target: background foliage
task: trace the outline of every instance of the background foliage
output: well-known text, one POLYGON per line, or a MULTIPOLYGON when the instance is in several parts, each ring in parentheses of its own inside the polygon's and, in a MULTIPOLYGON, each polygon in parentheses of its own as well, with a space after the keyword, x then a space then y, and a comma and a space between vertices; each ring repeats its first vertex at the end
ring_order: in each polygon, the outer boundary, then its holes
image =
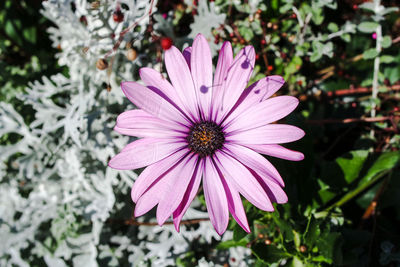
POLYGON ((400 22, 397 1, 328 0, 214 1, 159 1, 153 8, 154 13, 122 37, 120 45, 116 46, 122 30, 147 13, 150 0, 102 1, 70 0, 26 1, 5 0, 0 3, 0 102, 0 266, 174 266, 209 265, 254 266, 400 266, 400 174, 398 164, 400 157, 399 111, 400 87, 400 22), (287 84, 277 93, 293 95, 301 99, 300 107, 285 120, 304 129, 307 137, 287 147, 304 152, 306 158, 300 162, 289 162, 270 158, 285 180, 289 203, 277 207, 274 213, 261 212, 244 201, 253 233, 247 235, 233 220, 224 236, 219 238, 208 221, 203 196, 199 196, 185 217, 186 221, 178 235, 171 225, 157 227, 152 213, 136 220, 131 218, 133 207, 128 193, 137 174, 133 172, 119 172, 106 167, 107 161, 130 140, 111 131, 117 114, 132 107, 123 96, 118 85, 123 80, 137 80, 138 68, 148 65, 163 72, 161 38, 169 37, 180 49, 190 44, 193 37, 200 32, 208 38, 215 56, 224 40, 231 41, 236 52, 245 45, 252 44, 257 52, 256 68, 251 83, 266 75, 283 75, 287 84), (96 68, 96 62, 105 56, 109 67, 102 71, 96 68))

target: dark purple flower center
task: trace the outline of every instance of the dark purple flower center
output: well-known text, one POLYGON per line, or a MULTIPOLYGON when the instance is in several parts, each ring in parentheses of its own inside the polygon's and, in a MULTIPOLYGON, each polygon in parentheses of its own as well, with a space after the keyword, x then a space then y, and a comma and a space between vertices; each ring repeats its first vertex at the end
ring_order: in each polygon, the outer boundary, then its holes
POLYGON ((204 122, 200 122, 193 125, 190 129, 188 136, 187 135, 188 146, 191 151, 198 154, 201 157, 205 157, 214 154, 215 151, 223 147, 225 140, 224 134, 221 127, 213 122, 206 121, 204 122))

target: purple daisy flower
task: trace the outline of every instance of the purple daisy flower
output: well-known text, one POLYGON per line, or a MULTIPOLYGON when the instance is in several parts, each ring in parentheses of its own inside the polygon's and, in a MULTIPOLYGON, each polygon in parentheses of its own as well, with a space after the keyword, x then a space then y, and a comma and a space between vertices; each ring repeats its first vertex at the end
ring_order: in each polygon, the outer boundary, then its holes
POLYGON ((134 184, 131 193, 132 199, 136 204, 134 213, 136 217, 144 214, 157 205, 157 221, 161 225, 172 215, 177 232, 181 219, 196 195, 202 179, 205 199, 211 222, 219 235, 225 232, 229 219, 229 212, 245 231, 250 232, 245 212, 242 204, 241 195, 257 207, 265 211, 274 211, 272 202, 283 203, 287 202, 287 197, 282 188, 285 184, 278 172, 270 162, 259 153, 294 161, 302 160, 304 157, 302 153, 284 148, 278 144, 296 141, 304 136, 303 130, 290 125, 272 123, 283 118, 293 111, 298 104, 298 100, 291 96, 279 96, 269 99, 284 83, 283 77, 277 76, 265 77, 246 88, 255 64, 255 52, 253 46, 246 46, 233 58, 232 48, 229 42, 224 43, 219 54, 217 66, 213 77, 212 57, 209 46, 203 35, 199 34, 195 39, 192 47, 187 48, 181 53, 174 45, 165 52, 165 64, 171 83, 158 72, 150 68, 140 68, 140 76, 147 87, 135 82, 122 82, 121 87, 128 99, 140 109, 127 111, 118 116, 115 128, 118 133, 142 138, 129 144, 108 163, 110 167, 121 170, 137 169, 148 166, 140 175, 134 184))

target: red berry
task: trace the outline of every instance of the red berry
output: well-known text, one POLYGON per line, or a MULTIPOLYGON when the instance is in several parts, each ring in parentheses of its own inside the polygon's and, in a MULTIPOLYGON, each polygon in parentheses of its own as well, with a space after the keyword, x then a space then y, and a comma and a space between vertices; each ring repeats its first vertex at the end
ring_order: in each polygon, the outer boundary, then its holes
POLYGON ((173 43, 172 39, 168 37, 162 37, 161 40, 161 46, 163 50, 167 50, 170 49, 173 43))
POLYGON ((113 19, 114 21, 119 23, 123 21, 124 19, 124 15, 120 9, 118 9, 114 11, 113 15, 113 19))
POLYGON ((291 18, 295 19, 296 17, 297 19, 297 16, 294 12, 291 16, 291 18))
POLYGON ((268 71, 272 71, 273 70, 273 66, 271 65, 270 64, 267 68, 268 71))
POLYGON ((261 45, 265 45, 266 43, 266 41, 267 40, 263 39, 260 41, 261 45))
POLYGON ((354 10, 357 10, 358 9, 358 5, 356 4, 354 4, 353 7, 354 10))
POLYGON ((260 55, 258 54, 256 54, 256 58, 255 56, 256 60, 258 60, 260 55))
POLYGON ((80 22, 86 26, 88 25, 87 18, 85 16, 81 16, 79 20, 80 22))

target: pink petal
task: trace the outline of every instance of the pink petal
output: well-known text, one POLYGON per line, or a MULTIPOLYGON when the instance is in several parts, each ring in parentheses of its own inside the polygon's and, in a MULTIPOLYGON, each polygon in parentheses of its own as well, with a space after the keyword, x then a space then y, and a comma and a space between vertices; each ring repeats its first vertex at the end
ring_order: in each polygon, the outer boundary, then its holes
POLYGON ((281 76, 273 75, 275 76, 269 76, 261 79, 257 81, 244 90, 239 99, 233 108, 233 112, 229 116, 235 117, 242 113, 242 112, 247 110, 251 107, 267 99, 274 94, 278 90, 282 87, 285 82, 281 76))
POLYGON ((148 138, 144 138, 135 141, 127 145, 120 153, 115 156, 109 161, 108 165, 112 168, 120 170, 130 170, 144 167, 154 163, 166 157, 179 150, 186 145, 185 142, 179 142, 166 139, 148 138))
POLYGON ((144 194, 140 196, 136 203, 134 212, 134 216, 137 217, 141 216, 151 210, 154 206, 158 204, 160 200, 160 198, 164 193, 166 189, 166 184, 173 178, 170 174, 173 169, 169 172, 150 187, 148 189, 144 194))
POLYGON ((252 173, 257 180, 265 191, 272 202, 275 202, 281 204, 286 203, 288 200, 286 193, 283 191, 282 187, 275 182, 266 177, 262 177, 257 174, 256 172, 252 171, 252 173))
POLYGON ((130 110, 120 114, 117 119, 117 122, 114 130, 122 134, 133 136, 144 137, 165 137, 178 136, 183 134, 188 131, 188 128, 180 124, 165 120, 160 119, 142 110, 130 110))
POLYGON ((134 129, 122 128, 115 126, 113 130, 121 134, 131 136, 139 137, 160 138, 184 137, 185 135, 181 133, 169 130, 163 129, 154 129, 138 128, 134 129))
POLYGON ((226 137, 226 141, 228 141, 244 145, 249 144, 275 144, 292 142, 301 139, 305 134, 303 130, 297 127, 291 125, 279 124, 270 124, 260 127, 244 131, 232 133, 233 134, 226 137))
POLYGON ((278 171, 276 169, 270 162, 261 155, 245 147, 239 145, 233 144, 225 144, 225 151, 233 157, 234 157, 244 165, 253 170, 257 173, 262 177, 268 177, 274 181, 284 187, 284 182, 278 171))
POLYGON ((198 34, 194 40, 192 47, 193 47, 191 55, 191 71, 196 93, 200 108, 204 118, 207 120, 209 119, 212 94, 212 82, 213 76, 212 57, 209 45, 205 38, 202 34, 198 34))
POLYGON ((183 51, 182 53, 186 61, 189 68, 190 68, 190 60, 192 51, 192 47, 186 47, 183 51))
POLYGON ((300 161, 304 159, 304 157, 303 153, 296 151, 291 150, 286 148, 282 146, 273 144, 274 145, 246 145, 246 146, 255 151, 259 153, 275 157, 293 161, 300 161))
POLYGON ((159 225, 162 225, 171 215, 177 208, 183 199, 188 186, 193 176, 197 176, 194 172, 198 161, 197 155, 193 156, 189 156, 180 163, 172 170, 170 175, 174 177, 173 179, 169 179, 165 186, 167 186, 163 196, 160 196, 160 200, 159 204, 157 208, 157 220, 159 225))
POLYGON ((197 194, 199 187, 202 175, 203 175, 203 164, 202 160, 199 160, 198 165, 197 165, 192 178, 188 186, 181 202, 177 208, 173 213, 173 221, 176 229, 179 233, 179 226, 182 218, 189 207, 191 203, 197 194))
POLYGON ((182 149, 159 161, 149 166, 145 169, 142 172, 136 180, 132 188, 131 192, 131 196, 132 200, 136 203, 141 195, 157 181, 163 177, 171 168, 174 168, 177 163, 189 153, 189 149, 182 149))
MULTIPOLYGON (((163 196, 168 193, 172 194, 175 192, 171 192, 171 186, 176 179, 176 176, 179 175, 179 172, 182 168, 182 161, 181 161, 173 167, 159 179, 154 182, 139 198, 136 204, 134 213, 136 217, 140 216, 146 213, 162 200, 163 196)), ((158 209, 157 212, 158 215, 158 209)))
POLYGON ((297 106, 299 102, 297 98, 290 96, 279 96, 264 101, 253 106, 249 108, 241 114, 236 117, 231 116, 223 123, 227 125, 225 131, 229 132, 241 130, 241 131, 249 129, 256 128, 281 119, 285 117, 293 111, 297 106))
POLYGON ((224 233, 228 225, 229 217, 229 212, 227 200, 224 188, 222 184, 221 180, 214 164, 208 156, 205 160, 204 173, 203 182, 204 190, 204 194, 208 212, 210 217, 210 220, 218 234, 221 235, 224 233))
POLYGON ((237 101, 239 97, 243 91, 246 87, 251 75, 254 68, 255 58, 255 52, 253 46, 247 46, 242 49, 236 57, 233 63, 229 69, 227 75, 226 80, 224 81, 222 86, 223 90, 223 94, 221 104, 218 108, 217 113, 217 122, 219 123, 231 109, 237 101))
POLYGON ((188 123, 188 119, 179 111, 166 99, 150 89, 135 82, 122 82, 121 87, 124 93, 130 101, 138 107, 155 116, 159 118, 177 122, 184 125, 188 123))
POLYGON ((227 75, 229 69, 233 61, 233 55, 232 48, 230 42, 224 42, 219 53, 218 61, 215 72, 213 84, 212 109, 212 118, 215 119, 216 113, 218 109, 214 107, 220 107, 223 93, 222 85, 227 75))
POLYGON ((134 214, 135 218, 141 216, 149 211, 155 206, 158 204, 159 200, 157 196, 158 196, 159 192, 157 192, 159 186, 160 186, 165 182, 162 178, 157 184, 158 186, 153 186, 150 190, 145 193, 148 193, 142 196, 144 197, 139 198, 135 206, 134 214))
POLYGON ((199 113, 196 95, 192 78, 190 70, 187 63, 185 59, 179 50, 174 46, 170 46, 172 47, 165 52, 165 62, 167 71, 170 79, 179 96, 186 108, 186 110, 190 111, 191 117, 199 119, 199 113))
MULTIPOLYGON (((155 70, 150 68, 144 67, 139 70, 139 73, 142 80, 147 86, 148 87, 153 87, 158 89, 162 92, 173 102, 180 108, 185 107, 182 103, 182 101, 178 95, 175 89, 162 74, 155 70)), ((184 113, 188 113, 187 111, 184 113)))
POLYGON ((226 180, 233 184, 234 188, 235 188, 247 199, 253 204, 260 209, 267 211, 273 211, 274 208, 266 193, 261 186, 247 168, 245 167, 239 162, 230 156, 228 156, 221 152, 215 153, 216 164, 219 170, 220 169, 226 180))
POLYGON ((229 180, 230 179, 222 179, 225 191, 227 196, 228 202, 228 206, 230 213, 231 211, 232 216, 244 230, 248 233, 250 233, 250 228, 248 223, 247 218, 243 205, 240 195, 238 191, 229 180))

